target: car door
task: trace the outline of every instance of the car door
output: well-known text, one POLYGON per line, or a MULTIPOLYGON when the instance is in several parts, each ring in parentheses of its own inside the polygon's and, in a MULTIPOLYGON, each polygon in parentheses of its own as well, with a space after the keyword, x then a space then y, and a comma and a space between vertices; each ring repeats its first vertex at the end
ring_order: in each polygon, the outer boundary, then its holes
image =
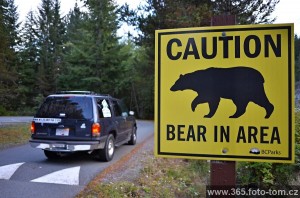
POLYGON ((129 112, 127 107, 123 100, 118 100, 118 104, 122 112, 122 115, 125 120, 126 123, 125 126, 126 129, 124 129, 126 132, 125 136, 130 137, 132 130, 134 125, 135 119, 134 117, 129 115, 129 112))
POLYGON ((117 143, 122 141, 126 139, 128 134, 127 129, 126 116, 125 118, 124 113, 122 116, 122 110, 117 100, 112 100, 114 116, 115 116, 114 121, 114 122, 116 125, 117 130, 117 134, 116 141, 117 143))

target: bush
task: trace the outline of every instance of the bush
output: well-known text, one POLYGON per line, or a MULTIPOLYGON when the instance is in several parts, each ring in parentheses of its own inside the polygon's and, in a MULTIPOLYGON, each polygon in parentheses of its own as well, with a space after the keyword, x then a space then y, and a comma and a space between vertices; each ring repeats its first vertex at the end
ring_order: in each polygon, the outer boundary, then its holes
POLYGON ((299 169, 300 171, 300 112, 298 111, 296 112, 295 113, 295 165, 298 171, 299 169))
POLYGON ((10 112, 4 107, 0 105, 0 116, 9 116, 10 114, 10 112))
POLYGON ((251 185, 258 186, 266 188, 270 188, 272 186, 281 186, 281 187, 289 185, 295 178, 295 173, 294 175, 296 165, 290 164, 269 163, 253 162, 241 162, 239 163, 238 164, 238 168, 237 172, 238 182, 241 185, 251 185))
POLYGON ((246 162, 242 162, 238 163, 237 176, 239 184, 244 185, 258 185, 264 187, 270 187, 271 185, 284 186, 288 185, 294 180, 296 176, 295 172, 300 170, 300 112, 296 111, 295 114, 295 164, 288 164, 268 163, 246 162))

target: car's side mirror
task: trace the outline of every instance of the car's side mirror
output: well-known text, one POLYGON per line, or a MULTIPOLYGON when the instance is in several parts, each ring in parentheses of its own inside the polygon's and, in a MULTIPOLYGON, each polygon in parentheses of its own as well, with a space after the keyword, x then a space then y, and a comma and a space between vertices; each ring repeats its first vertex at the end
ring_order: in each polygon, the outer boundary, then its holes
POLYGON ((135 116, 133 115, 135 114, 134 111, 129 111, 129 115, 131 116, 135 116))
POLYGON ((122 117, 128 117, 128 113, 126 112, 122 112, 122 117))

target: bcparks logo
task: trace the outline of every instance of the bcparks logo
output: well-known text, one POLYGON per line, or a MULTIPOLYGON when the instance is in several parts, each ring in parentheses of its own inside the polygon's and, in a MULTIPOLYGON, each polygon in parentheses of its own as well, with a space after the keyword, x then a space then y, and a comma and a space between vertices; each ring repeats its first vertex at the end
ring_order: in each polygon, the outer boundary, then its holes
POLYGON ((180 76, 173 86, 169 89, 172 91, 185 90, 189 89, 197 92, 198 96, 192 101, 191 106, 192 111, 195 111, 198 104, 204 103, 208 103, 210 110, 210 112, 203 117, 210 118, 216 113, 221 98, 231 99, 237 108, 236 113, 229 118, 237 118, 243 115, 246 111, 247 106, 250 101, 264 108, 266 112, 265 118, 269 118, 274 110, 274 106, 270 102, 267 97, 264 88, 264 79, 261 73, 252 68, 246 67, 218 68, 213 67, 203 70, 199 70, 189 73, 180 76))

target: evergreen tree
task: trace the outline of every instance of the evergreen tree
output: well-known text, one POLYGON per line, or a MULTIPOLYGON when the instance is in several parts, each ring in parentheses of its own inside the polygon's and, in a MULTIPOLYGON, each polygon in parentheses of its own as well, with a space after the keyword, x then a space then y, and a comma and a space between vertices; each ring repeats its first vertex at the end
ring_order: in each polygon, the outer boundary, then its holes
POLYGON ((19 80, 18 91, 20 95, 20 101, 23 106, 30 108, 39 105, 35 103, 35 99, 39 93, 38 88, 39 86, 37 82, 38 77, 37 73, 38 69, 38 65, 39 63, 37 57, 38 48, 37 27, 36 20, 33 11, 31 11, 27 14, 24 26, 21 33, 22 39, 21 46, 23 47, 19 53, 20 59, 20 63, 18 67, 19 75, 19 80))
POLYGON ((60 71, 62 62, 62 45, 64 41, 65 27, 62 19, 60 15, 60 4, 59 0, 42 0, 41 8, 40 6, 39 11, 39 15, 37 19, 37 43, 39 51, 38 52, 38 76, 39 90, 43 95, 47 95, 56 91, 57 89, 57 81, 58 75, 60 71))
POLYGON ((17 7, 14 4, 14 0, 1 0, 0 3, 0 64, 0 104, 1 108, 8 110, 13 110, 17 107, 18 103, 16 103, 17 92, 16 91, 17 83, 18 75, 17 77, 16 67, 18 64, 18 60, 16 51, 17 45, 17 41, 19 40, 18 33, 19 24, 17 23, 18 19, 18 15, 16 11, 17 7))
POLYGON ((92 73, 90 65, 90 57, 89 53, 90 49, 89 43, 90 45, 93 39, 91 33, 87 29, 87 23, 88 17, 87 13, 81 12, 79 8, 77 2, 74 8, 66 17, 66 41, 63 46, 64 50, 64 66, 61 72, 64 74, 59 77, 59 88, 62 90, 90 90, 90 87, 85 83, 84 79, 87 78, 90 73, 92 73))
POLYGON ((92 90, 103 93, 117 94, 120 87, 116 86, 121 72, 122 72, 121 63, 121 59, 119 55, 120 51, 120 47, 116 33, 118 26, 116 12, 116 8, 112 0, 90 0, 84 2, 88 10, 86 13, 81 13, 78 7, 75 7, 69 16, 69 22, 67 32, 70 36, 66 45, 66 51, 65 58, 67 66, 65 72, 75 74, 64 78, 67 85, 72 88, 85 89, 92 90), (77 82, 75 86, 72 82, 77 82))
POLYGON ((237 20, 237 24, 251 24, 266 23, 270 23, 274 22, 275 18, 270 18, 271 13, 274 11, 275 7, 279 2, 279 0, 216 0, 214 1, 210 0, 210 4, 212 8, 212 14, 215 15, 219 15, 226 14, 235 15, 237 20))
POLYGON ((117 17, 115 11, 116 7, 112 0, 90 0, 85 2, 89 10, 89 19, 87 27, 92 36, 92 42, 90 46, 90 50, 91 60, 90 65, 92 68, 93 73, 89 77, 85 79, 87 83, 91 83, 90 86, 95 87, 100 91, 109 92, 113 94, 112 92, 115 92, 114 87, 110 86, 116 82, 112 82, 118 79, 118 66, 119 60, 117 55, 119 51, 118 40, 116 33, 118 28, 117 17))
POLYGON ((6 23, 6 27, 8 31, 9 37, 10 48, 16 48, 18 45, 20 41, 19 33, 20 29, 20 23, 18 22, 19 16, 18 12, 17 11, 17 7, 14 2, 14 0, 7 0, 7 3, 6 14, 4 15, 6 23))

